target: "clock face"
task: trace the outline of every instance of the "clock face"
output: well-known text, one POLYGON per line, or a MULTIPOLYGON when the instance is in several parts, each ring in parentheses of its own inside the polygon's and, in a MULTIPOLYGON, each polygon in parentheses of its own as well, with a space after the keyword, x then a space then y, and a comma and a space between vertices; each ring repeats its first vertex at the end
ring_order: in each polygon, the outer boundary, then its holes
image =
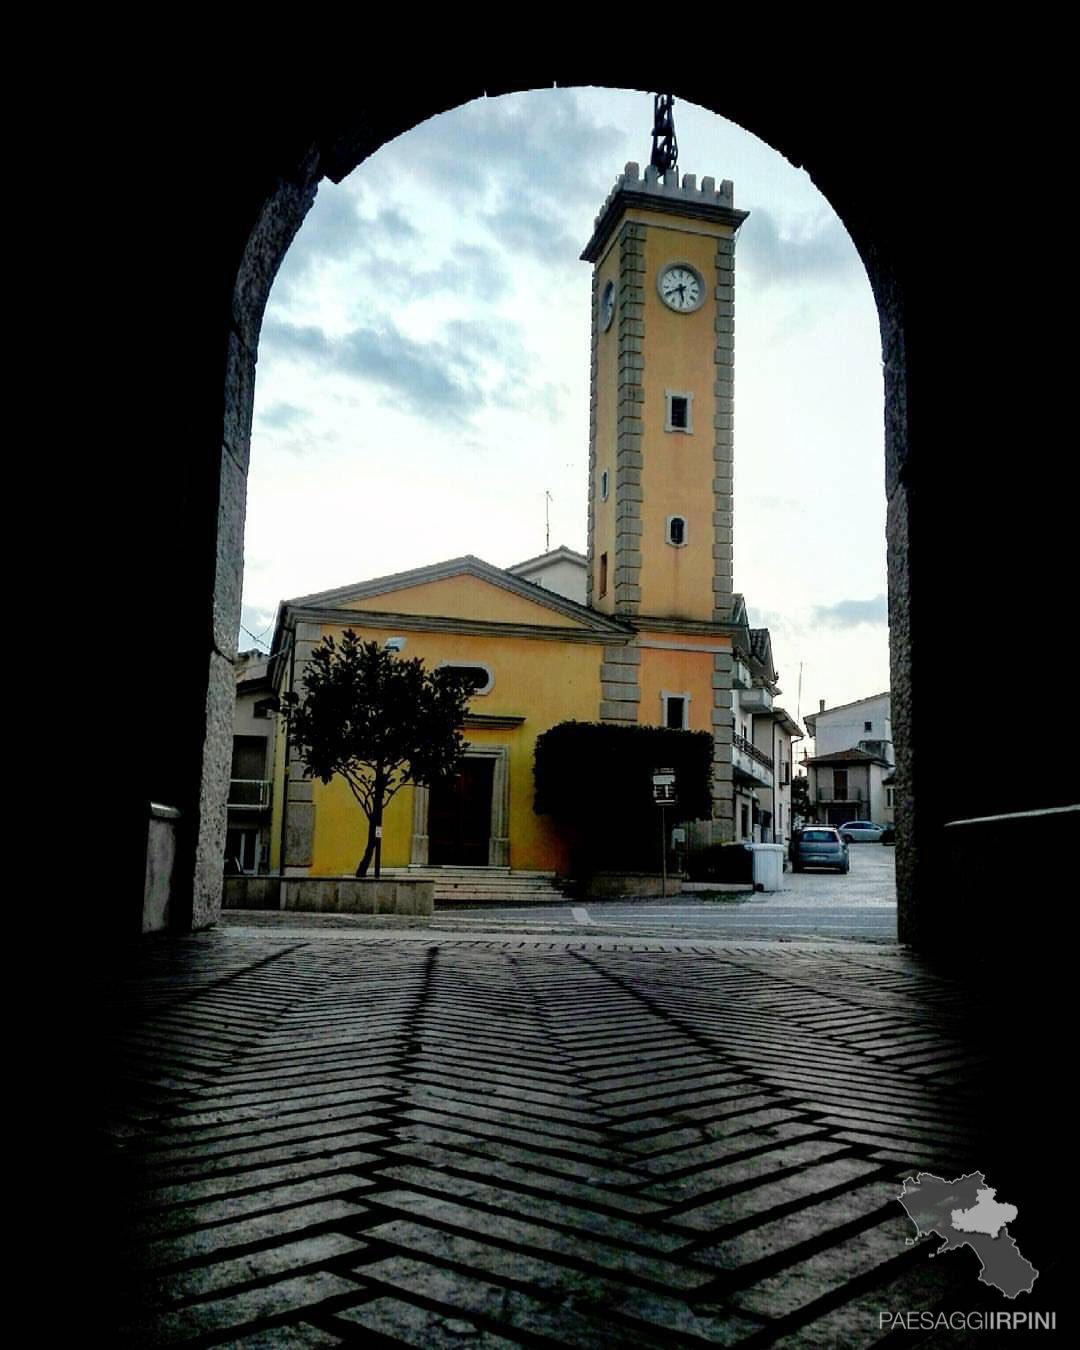
POLYGON ((659 293, 664 303, 674 311, 682 313, 692 312, 701 307, 705 297, 705 288, 703 279, 697 269, 687 264, 676 263, 667 266, 659 274, 657 284, 659 293))
POLYGON ((600 322, 602 330, 607 331, 610 327, 615 313, 615 284, 613 280, 608 280, 603 290, 600 303, 600 322))

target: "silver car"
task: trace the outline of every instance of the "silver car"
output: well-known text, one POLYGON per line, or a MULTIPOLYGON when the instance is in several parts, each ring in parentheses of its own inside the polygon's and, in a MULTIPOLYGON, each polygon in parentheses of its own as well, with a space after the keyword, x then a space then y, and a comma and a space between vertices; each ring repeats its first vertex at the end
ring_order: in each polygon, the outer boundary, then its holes
POLYGON ((848 846, 834 827, 810 826, 802 829, 792 836, 790 848, 790 858, 793 872, 800 872, 808 867, 836 869, 846 874, 849 870, 849 857, 848 846))
POLYGON ((842 839, 847 843, 856 842, 879 842, 884 831, 884 826, 867 821, 850 821, 838 826, 842 839))

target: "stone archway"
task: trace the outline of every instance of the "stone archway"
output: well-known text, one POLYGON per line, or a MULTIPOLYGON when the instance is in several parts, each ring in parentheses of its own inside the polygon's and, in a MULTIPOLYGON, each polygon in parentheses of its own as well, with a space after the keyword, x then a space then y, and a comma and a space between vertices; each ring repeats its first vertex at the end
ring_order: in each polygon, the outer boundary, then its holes
MULTIPOLYGON (((1060 803, 1069 787, 1044 756, 1038 792, 984 790, 992 755, 952 756, 942 773, 942 750, 952 724, 937 695, 941 670, 955 668, 957 644, 941 594, 943 562, 972 556, 980 541, 979 513, 995 496, 977 476, 978 457, 964 434, 985 434, 998 383, 976 357, 951 345, 940 321, 940 296, 963 294, 966 325, 987 325, 996 305, 981 289, 996 253, 986 237, 947 257, 929 236, 932 207, 953 166, 934 153, 939 129, 905 109, 880 109, 875 124, 850 116, 855 97, 850 80, 829 86, 819 72, 795 74, 780 94, 734 76, 716 88, 688 80, 673 91, 745 126, 809 171, 848 227, 867 269, 880 314, 886 398, 884 437, 888 525, 892 683, 898 795, 908 803, 898 858, 902 939, 928 945, 952 942, 959 918, 932 898, 948 854, 943 828, 951 818, 1060 803), (949 377, 965 383, 965 405, 940 412, 949 377), (946 511, 961 496, 970 508, 970 518, 946 511), (943 526, 953 533, 953 547, 942 544, 943 526)), ((189 725, 202 721, 206 734, 184 777, 188 830, 179 865, 186 870, 178 926, 212 923, 216 904, 232 684, 231 651, 237 613, 246 472, 259 327, 270 284, 324 176, 338 181, 379 145, 434 113, 472 98, 482 90, 465 75, 423 88, 388 116, 379 105, 297 101, 252 133, 257 149, 253 165, 238 165, 219 252, 224 320, 217 337, 224 418, 214 467, 208 454, 198 501, 199 539, 213 543, 213 578, 197 602, 213 635, 198 689, 188 688, 189 725)), ((997 601, 968 587, 963 650, 974 652, 1000 605, 1018 607, 1024 589, 1017 578, 996 578, 997 601)), ((498 93, 552 84, 603 83, 647 87, 647 73, 609 72, 597 70, 531 72, 499 80, 498 93)), ((975 699, 967 714, 977 721, 991 715, 997 702, 991 693, 975 699)), ((963 187, 974 203, 977 174, 970 167, 963 187)), ((1046 566, 1053 566, 1053 550, 1044 542, 1046 566)), ((863 98, 875 87, 869 82, 858 87, 863 98)), ((207 579, 203 547, 200 578, 207 579)))

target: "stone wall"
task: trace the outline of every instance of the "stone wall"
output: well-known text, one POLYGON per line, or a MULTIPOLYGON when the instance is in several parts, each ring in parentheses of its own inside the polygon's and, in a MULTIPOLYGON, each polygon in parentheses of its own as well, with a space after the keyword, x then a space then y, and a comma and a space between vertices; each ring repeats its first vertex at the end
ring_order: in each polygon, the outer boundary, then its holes
POLYGON ((326 913, 427 915, 434 912, 434 882, 424 880, 371 878, 253 877, 227 877, 224 883, 223 908, 229 910, 269 909, 273 910, 326 913))
POLYGON ((661 874, 600 872, 592 874, 582 885, 581 898, 596 900, 668 896, 678 895, 682 890, 683 880, 681 876, 668 876, 665 890, 661 874))
POLYGON ((177 835, 181 813, 174 808, 151 802, 147 847, 142 919, 142 932, 162 931, 169 927, 171 894, 175 881, 177 850, 177 835))

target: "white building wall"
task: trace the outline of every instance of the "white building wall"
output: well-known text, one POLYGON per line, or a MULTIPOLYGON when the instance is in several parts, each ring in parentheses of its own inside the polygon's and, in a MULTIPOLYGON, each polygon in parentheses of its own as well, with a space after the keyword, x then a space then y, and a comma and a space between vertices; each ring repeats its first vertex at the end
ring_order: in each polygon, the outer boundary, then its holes
POLYGON ((882 740, 892 744, 891 715, 891 699, 887 693, 849 707, 843 707, 813 714, 815 730, 815 755, 821 756, 856 748, 861 740, 882 740), (870 730, 865 726, 870 722, 870 730))
POLYGON ((892 818, 892 812, 886 814, 885 797, 885 791, 882 781, 886 771, 879 765, 875 764, 869 766, 870 788, 870 808, 866 818, 876 823, 882 823, 892 818))
POLYGON ((507 569, 525 580, 578 603, 585 604, 587 599, 587 565, 584 559, 579 562, 571 558, 557 557, 539 561, 536 565, 528 567, 517 566, 507 569))

